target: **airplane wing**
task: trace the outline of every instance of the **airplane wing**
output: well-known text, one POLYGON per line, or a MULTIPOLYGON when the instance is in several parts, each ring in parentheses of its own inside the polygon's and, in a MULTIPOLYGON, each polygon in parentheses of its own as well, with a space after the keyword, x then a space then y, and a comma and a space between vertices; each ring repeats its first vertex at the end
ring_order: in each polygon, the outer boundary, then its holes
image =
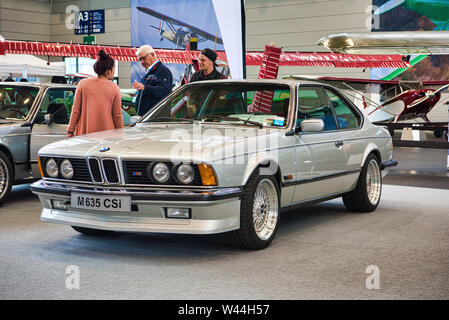
POLYGON ((185 27, 189 29, 195 33, 211 41, 215 42, 215 41, 219 44, 223 44, 223 40, 221 38, 195 27, 184 22, 170 17, 153 10, 145 7, 137 7, 138 10, 145 13, 155 17, 159 19, 164 20, 177 25, 185 27))
MULTIPOLYGON (((25 54, 51 56, 84 57, 96 59, 98 51, 102 49, 116 60, 121 61, 137 62, 136 52, 138 48, 127 46, 89 45, 66 43, 38 42, 20 41, 0 41, 0 55, 7 53, 10 54, 25 54)), ((280 57, 279 66, 313 66, 355 68, 403 68, 409 66, 408 62, 404 61, 403 56, 399 55, 351 55, 328 53, 312 53, 290 52, 283 52, 280 57)), ((169 49, 155 49, 158 59, 164 63, 185 64, 191 64, 193 60, 198 60, 201 51, 193 51, 169 49)), ((246 65, 251 66, 258 66, 262 65, 263 59, 263 52, 246 52, 246 65)), ((217 60, 227 63, 226 53, 223 51, 217 51, 217 60)))
POLYGON ((292 75, 284 78, 287 78, 301 80, 306 80, 317 81, 325 83, 333 82, 332 83, 333 86, 337 86, 339 82, 340 83, 365 84, 377 84, 387 86, 404 85, 412 87, 417 87, 440 86, 449 84, 449 80, 422 81, 418 80, 406 80, 408 81, 401 80, 397 81, 393 80, 386 80, 364 79, 360 78, 326 77, 319 76, 297 75, 292 75))
POLYGON ((431 55, 435 54, 442 55, 449 54, 449 32, 445 31, 417 31, 413 32, 403 31, 396 31, 394 32, 385 32, 355 33, 351 34, 347 33, 335 34, 327 36, 319 40, 318 44, 329 49, 333 52, 352 54, 399 54, 403 55, 418 54, 422 54, 431 55))
MULTIPOLYGON (((279 66, 319 66, 326 67, 349 68, 405 68, 410 67, 410 64, 406 61, 402 55, 354 55, 330 53, 304 52, 282 52, 280 56, 279 66)), ((246 52, 246 65, 262 65, 264 52, 246 52)))

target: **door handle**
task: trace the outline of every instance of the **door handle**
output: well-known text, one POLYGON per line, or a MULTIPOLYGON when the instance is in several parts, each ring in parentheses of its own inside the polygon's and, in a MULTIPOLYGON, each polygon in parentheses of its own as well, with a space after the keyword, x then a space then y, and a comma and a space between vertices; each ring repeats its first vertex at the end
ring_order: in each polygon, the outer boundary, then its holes
POLYGON ((337 141, 339 142, 335 142, 335 146, 338 148, 342 147, 344 144, 344 142, 342 141, 337 141))

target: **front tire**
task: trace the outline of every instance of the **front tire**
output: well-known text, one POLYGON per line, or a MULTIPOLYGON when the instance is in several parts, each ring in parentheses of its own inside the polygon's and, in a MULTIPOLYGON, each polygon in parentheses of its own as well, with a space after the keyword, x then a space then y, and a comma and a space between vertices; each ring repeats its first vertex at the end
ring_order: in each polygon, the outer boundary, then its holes
POLYGON ((349 211, 358 212, 370 212, 375 210, 380 202, 382 187, 382 176, 378 159, 374 154, 370 154, 367 158, 363 167, 357 183, 356 188, 352 191, 342 196, 344 204, 349 211))
POLYGON ((279 225, 280 215, 280 193, 278 184, 276 180, 273 176, 260 176, 254 173, 250 178, 245 188, 244 194, 241 199, 240 218, 240 229, 226 233, 228 242, 232 245, 239 248, 257 250, 264 249, 273 241, 279 225))
POLYGON ((4 152, 0 151, 0 205, 6 200, 10 193, 13 181, 13 172, 10 159, 7 156, 4 152))

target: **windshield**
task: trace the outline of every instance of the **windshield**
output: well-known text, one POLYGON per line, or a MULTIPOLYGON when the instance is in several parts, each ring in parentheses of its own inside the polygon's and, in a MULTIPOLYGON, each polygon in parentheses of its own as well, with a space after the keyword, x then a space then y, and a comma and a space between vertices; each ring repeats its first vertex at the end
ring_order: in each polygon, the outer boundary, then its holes
POLYGON ((22 119, 26 118, 40 89, 36 87, 24 86, 16 86, 0 85, 0 118, 5 118, 22 119))
POLYGON ((196 121, 225 123, 254 124, 259 126, 284 127, 287 125, 287 119, 290 96, 290 87, 286 85, 260 84, 232 83, 220 83, 206 84, 196 83, 193 85, 184 87, 165 102, 146 116, 141 122, 159 122, 196 121))

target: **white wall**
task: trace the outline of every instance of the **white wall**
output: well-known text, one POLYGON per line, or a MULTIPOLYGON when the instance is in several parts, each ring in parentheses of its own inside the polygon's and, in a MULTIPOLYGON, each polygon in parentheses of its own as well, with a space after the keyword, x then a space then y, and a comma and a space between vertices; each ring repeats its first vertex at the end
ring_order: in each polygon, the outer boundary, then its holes
POLYGON ((50 37, 50 26, 49 24, 51 12, 51 6, 49 1, 39 1, 23 0, 19 1, 15 0, 0 0, 0 33, 5 39, 26 40, 49 41, 50 37))
MULTIPOLYGON (((247 50, 258 50, 263 51, 266 44, 273 44, 288 51, 324 52, 326 49, 316 45, 320 38, 333 33, 348 32, 370 32, 365 23, 372 17, 364 11, 371 5, 372 0, 246 0, 246 44, 247 50)), ((304 67, 281 67, 279 71, 279 77, 292 74, 305 74, 356 77, 369 78, 369 72, 362 72, 363 69, 344 68, 304 67)), ((259 67, 247 67, 247 78, 257 78, 259 67)))
MULTIPOLYGON (((54 0, 50 23, 51 34, 50 41, 57 42, 66 42, 83 43, 83 35, 75 35, 73 29, 68 29, 66 25, 67 16, 66 12, 66 8, 71 5, 77 5, 80 10, 88 10, 105 9, 105 33, 101 34, 95 34, 96 43, 101 44, 105 44, 129 46, 131 41, 130 18, 131 13, 130 6, 130 1, 116 1, 112 0, 106 1, 104 0, 78 1, 54 0)), ((118 62, 119 78, 119 84, 121 88, 131 88, 131 82, 130 75, 131 71, 131 66, 129 62, 118 62)))
MULTIPOLYGON (((247 50, 264 50, 265 44, 273 44, 289 51, 326 51, 316 45, 319 39, 331 33, 344 32, 364 32, 369 31, 365 25, 370 16, 364 11, 372 4, 370 0, 246 0, 246 42, 247 50)), ((8 39, 27 40, 73 42, 82 43, 82 35, 74 36, 74 30, 66 29, 66 8, 70 5, 77 5, 80 10, 86 10, 105 9, 105 27, 106 33, 96 35, 96 42, 103 44, 130 45, 131 37, 130 22, 130 0, 40 0, 35 1, 25 0, 0 0, 0 34, 8 39)), ((281 67, 279 77, 292 74, 302 74, 327 75, 369 78, 369 72, 362 73, 362 69, 345 69, 314 67, 281 67)), ((122 88, 130 88, 130 62, 119 62, 119 83, 122 88)), ((248 67, 246 75, 250 78, 256 78, 260 67, 248 67)), ((55 61, 61 58, 51 58, 55 61)))

